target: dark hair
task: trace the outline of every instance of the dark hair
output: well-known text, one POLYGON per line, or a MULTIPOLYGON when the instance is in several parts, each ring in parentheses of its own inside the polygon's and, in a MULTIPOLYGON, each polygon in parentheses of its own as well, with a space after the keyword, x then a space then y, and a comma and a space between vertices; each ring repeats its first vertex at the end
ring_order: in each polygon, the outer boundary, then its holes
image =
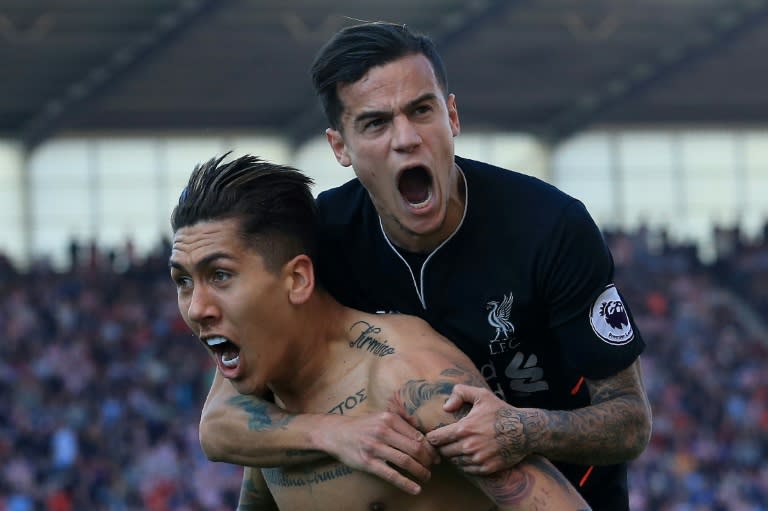
POLYGON ((180 229, 200 222, 233 219, 239 220, 240 232, 244 240, 263 256, 268 269, 274 272, 279 271, 283 264, 299 254, 306 254, 313 258, 316 254, 317 212, 315 201, 310 189, 312 179, 294 168, 271 163, 247 154, 228 163, 223 163, 228 153, 196 166, 171 215, 171 226, 174 233, 180 229))
POLYGON ((335 34, 320 50, 311 67, 311 75, 315 90, 320 99, 323 110, 331 127, 340 130, 340 120, 343 109, 338 94, 338 85, 354 83, 363 77, 369 69, 389 63, 403 57, 414 54, 423 54, 430 62, 439 85, 444 93, 447 93, 447 77, 444 65, 433 41, 427 36, 410 31, 407 26, 381 22, 371 22, 344 28, 335 34))

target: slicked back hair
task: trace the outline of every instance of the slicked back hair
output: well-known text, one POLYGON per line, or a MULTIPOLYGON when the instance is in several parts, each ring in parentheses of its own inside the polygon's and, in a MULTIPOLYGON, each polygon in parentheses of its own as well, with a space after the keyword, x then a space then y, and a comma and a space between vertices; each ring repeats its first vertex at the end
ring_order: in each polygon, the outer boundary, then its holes
POLYGON ((430 61, 438 83, 444 94, 447 94, 447 76, 443 62, 432 40, 425 35, 414 33, 404 25, 381 22, 371 22, 342 28, 320 50, 311 66, 311 74, 314 87, 330 126, 336 130, 341 130, 341 118, 343 107, 338 95, 338 86, 357 82, 372 68, 390 63, 403 57, 416 54, 422 54, 430 61))
POLYGON ((271 163, 251 155, 246 155, 224 164, 229 153, 196 166, 171 215, 171 226, 174 233, 180 229, 202 222, 235 219, 239 224, 240 234, 247 245, 254 249, 263 257, 268 270, 277 273, 284 264, 297 255, 306 254, 314 259, 316 255, 317 238, 317 208, 310 188, 313 183, 312 179, 294 168, 271 163))

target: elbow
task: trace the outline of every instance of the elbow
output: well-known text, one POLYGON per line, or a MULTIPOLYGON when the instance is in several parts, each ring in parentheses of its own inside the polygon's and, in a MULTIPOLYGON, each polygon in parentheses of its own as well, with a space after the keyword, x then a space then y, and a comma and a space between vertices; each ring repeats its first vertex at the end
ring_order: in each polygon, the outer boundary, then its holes
POLYGON ((216 419, 208 414, 204 414, 201 418, 199 426, 199 441, 202 451, 209 461, 216 462, 225 461, 225 449, 221 441, 221 436, 214 433, 218 428, 214 425, 216 419))
POLYGON ((647 404, 637 413, 634 419, 635 427, 632 428, 635 434, 626 436, 629 440, 627 447, 628 451, 628 459, 634 459, 638 457, 643 453, 650 441, 652 433, 652 414, 650 408, 647 404))

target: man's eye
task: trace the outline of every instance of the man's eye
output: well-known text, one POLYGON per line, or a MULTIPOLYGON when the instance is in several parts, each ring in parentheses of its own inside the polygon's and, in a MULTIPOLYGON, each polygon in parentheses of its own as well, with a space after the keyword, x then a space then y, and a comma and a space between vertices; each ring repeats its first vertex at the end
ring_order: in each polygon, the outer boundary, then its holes
POLYGON ((173 279, 178 289, 188 289, 192 287, 192 279, 187 276, 180 276, 173 279))
POLYGON ((364 129, 367 130, 375 129, 383 125, 384 124, 384 120, 379 118, 371 120, 365 124, 364 129))
POLYGON ((217 281, 223 281, 227 280, 230 276, 231 275, 227 272, 222 270, 216 270, 213 275, 214 280, 217 281))

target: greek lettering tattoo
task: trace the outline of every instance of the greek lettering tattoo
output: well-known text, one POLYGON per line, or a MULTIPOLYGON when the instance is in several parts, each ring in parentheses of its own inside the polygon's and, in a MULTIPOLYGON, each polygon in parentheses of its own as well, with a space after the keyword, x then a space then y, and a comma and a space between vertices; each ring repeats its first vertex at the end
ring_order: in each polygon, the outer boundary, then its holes
POLYGON ((274 428, 283 428, 293 419, 292 415, 270 411, 270 404, 255 399, 249 396, 234 396, 228 400, 228 403, 241 409, 248 414, 248 428, 251 430, 262 430, 274 428))
POLYGON ((381 328, 372 325, 362 320, 353 323, 350 330, 361 324, 364 328, 357 338, 349 343, 349 347, 365 350, 377 356, 382 357, 396 353, 395 349, 387 344, 388 340, 380 341, 372 335, 381 333, 381 328))
POLYGON ((329 410, 328 413, 335 414, 344 415, 344 410, 350 410, 367 399, 365 388, 359 390, 353 395, 348 396, 345 400, 341 402, 329 410))
POLYGON ((354 471, 346 465, 337 464, 325 470, 308 470, 302 475, 288 475, 280 468, 263 468, 262 472, 266 481, 270 484, 279 487, 287 488, 304 487, 321 484, 327 482, 351 475, 354 471))

